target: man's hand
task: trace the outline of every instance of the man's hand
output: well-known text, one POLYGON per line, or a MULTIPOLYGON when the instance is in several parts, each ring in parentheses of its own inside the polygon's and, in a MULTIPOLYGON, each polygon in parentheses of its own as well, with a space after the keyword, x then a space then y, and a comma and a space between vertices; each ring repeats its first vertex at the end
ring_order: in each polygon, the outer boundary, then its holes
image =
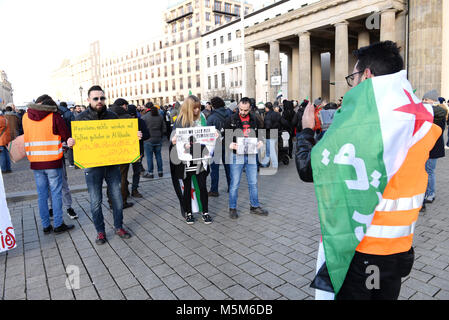
POLYGON ((176 145, 177 139, 175 134, 172 139, 173 140, 171 140, 173 145, 176 145))
POLYGON ((143 135, 141 131, 138 131, 137 135, 140 141, 141 140, 142 140, 143 135))
POLYGON ((312 103, 310 101, 308 105, 305 109, 302 119, 302 125, 303 129, 310 128, 308 129, 313 129, 315 126, 315 118, 314 107, 312 103))
POLYGON ((260 149, 264 146, 264 143, 261 141, 259 141, 257 145, 257 149, 259 150, 260 149))
POLYGON ((73 138, 69 138, 67 141, 67 145, 70 149, 71 148, 75 145, 75 140, 73 138))
POLYGON ((238 148, 238 147, 237 143, 231 143, 229 147, 231 150, 237 150, 238 148))

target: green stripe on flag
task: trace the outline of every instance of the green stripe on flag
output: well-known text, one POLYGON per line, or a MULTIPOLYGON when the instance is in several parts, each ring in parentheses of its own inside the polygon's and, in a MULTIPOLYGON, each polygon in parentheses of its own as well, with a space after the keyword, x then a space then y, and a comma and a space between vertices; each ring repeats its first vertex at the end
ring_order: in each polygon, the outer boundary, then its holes
POLYGON ((312 163, 314 182, 317 199, 326 262, 330 277, 336 294, 340 291, 356 249, 368 227, 363 223, 368 221, 379 201, 379 195, 382 195, 387 183, 387 176, 383 156, 384 147, 378 111, 372 82, 371 79, 363 82, 345 95, 342 108, 336 112, 333 123, 322 139, 312 150, 312 163))
POLYGON ((198 182, 196 175, 193 175, 192 177, 192 181, 194 188, 197 201, 199 210, 199 212, 203 212, 203 207, 201 201, 200 194, 200 190, 198 182))

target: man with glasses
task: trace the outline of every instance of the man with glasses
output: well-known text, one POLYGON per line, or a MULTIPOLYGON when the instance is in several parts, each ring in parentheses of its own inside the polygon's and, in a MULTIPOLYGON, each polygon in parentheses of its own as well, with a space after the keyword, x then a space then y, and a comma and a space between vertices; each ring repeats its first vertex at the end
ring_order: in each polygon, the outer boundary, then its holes
MULTIPOLYGON (((107 241, 106 237, 104 219, 102 212, 102 193, 103 181, 105 180, 108 186, 108 190, 112 204, 112 210, 114 221, 115 232, 121 238, 128 239, 132 236, 123 227, 123 204, 121 192, 121 175, 119 165, 99 167, 84 169, 86 182, 90 198, 92 217, 97 233, 96 244, 101 245, 107 241)), ((89 105, 87 109, 76 117, 75 121, 105 120, 118 119, 118 116, 113 112, 107 110, 105 103, 106 98, 103 89, 99 86, 92 86, 88 92, 88 99, 89 105)))
MULTIPOLYGON (((246 173, 248 184, 250 199, 250 213, 264 216, 268 216, 268 211, 261 208, 258 199, 257 174, 257 163, 256 154, 248 154, 248 149, 246 144, 244 148, 240 148, 236 142, 238 137, 243 138, 257 138, 257 133, 259 126, 256 118, 251 112, 251 102, 249 98, 242 98, 239 104, 239 109, 231 117, 227 118, 224 125, 225 133, 225 143, 227 147, 233 151, 229 164, 231 182, 229 190, 229 213, 231 219, 238 219, 237 209, 238 191, 240 184, 241 176, 244 169, 246 173), (240 149, 244 149, 243 153, 236 151, 240 149), (232 144, 230 138, 232 135, 232 144)), ((258 140, 257 149, 263 148, 263 142, 258 140)))

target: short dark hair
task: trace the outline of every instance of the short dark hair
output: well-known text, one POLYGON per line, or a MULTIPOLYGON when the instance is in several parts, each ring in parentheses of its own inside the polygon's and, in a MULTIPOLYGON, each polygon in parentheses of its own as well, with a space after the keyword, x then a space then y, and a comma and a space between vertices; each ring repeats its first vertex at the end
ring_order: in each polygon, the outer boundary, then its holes
POLYGON ((370 69, 372 74, 375 76, 381 76, 400 72, 404 67, 404 61, 400 54, 400 49, 395 42, 389 41, 375 43, 369 46, 363 47, 353 52, 358 61, 357 66, 358 71, 362 72, 366 69, 370 69))
POLYGON ((129 105, 128 101, 122 98, 120 98, 116 100, 115 101, 113 104, 115 106, 120 106, 120 107, 124 105, 129 105))
POLYGON ((102 91, 104 94, 104 90, 98 85, 95 85, 91 87, 88 91, 88 97, 89 97, 91 92, 94 91, 102 91))
POLYGON ((265 105, 265 107, 271 110, 273 109, 273 104, 271 102, 267 102, 265 105))
POLYGON ((145 107, 148 109, 150 109, 155 105, 151 102, 147 102, 149 103, 146 103, 145 107))
POLYGON ((240 100, 239 104, 250 104, 251 106, 251 101, 248 97, 244 97, 240 100))
POLYGON ((67 107, 67 103, 65 102, 60 102, 60 106, 63 107, 67 107))
POLYGON ((49 95, 45 94, 43 95, 42 95, 36 99, 35 103, 38 104, 46 105, 51 106, 57 106, 56 102, 54 102, 54 101, 49 95))
POLYGON ((225 107, 225 103, 223 99, 219 97, 213 97, 210 103, 214 109, 217 109, 225 107))
POLYGON ((10 112, 12 111, 12 107, 9 106, 5 108, 5 111, 10 112))

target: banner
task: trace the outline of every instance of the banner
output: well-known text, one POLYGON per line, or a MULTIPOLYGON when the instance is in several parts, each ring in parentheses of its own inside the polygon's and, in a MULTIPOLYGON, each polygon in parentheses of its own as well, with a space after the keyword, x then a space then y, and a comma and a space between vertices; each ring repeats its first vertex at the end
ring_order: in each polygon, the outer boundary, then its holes
POLYGON ((115 120, 85 121, 71 121, 72 133, 72 137, 76 143, 73 148, 75 165, 81 168, 88 168, 133 163, 140 159, 139 140, 137 136, 138 128, 138 119, 119 119, 115 120))
POLYGON ((16 247, 16 242, 14 230, 12 224, 9 210, 7 206, 4 186, 2 174, 0 172, 0 253, 6 251, 10 250, 16 247))
POLYGON ((177 141, 176 146, 179 160, 188 162, 187 161, 208 159, 212 158, 215 146, 216 135, 217 131, 214 126, 206 127, 200 126, 202 127, 194 127, 188 128, 176 129, 176 133, 177 141))

